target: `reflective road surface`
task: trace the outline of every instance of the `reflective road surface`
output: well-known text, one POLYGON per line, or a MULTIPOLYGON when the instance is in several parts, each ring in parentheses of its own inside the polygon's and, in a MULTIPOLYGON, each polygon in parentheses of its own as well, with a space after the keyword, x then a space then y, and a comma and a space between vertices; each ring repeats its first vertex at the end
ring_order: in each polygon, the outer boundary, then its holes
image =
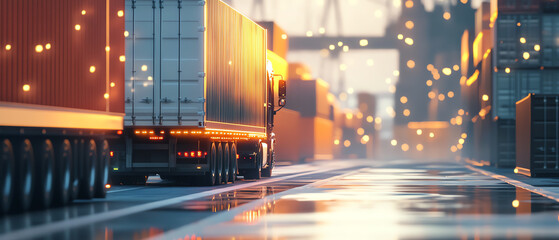
POLYGON ((404 160, 378 161, 341 161, 323 161, 307 164, 277 167, 273 177, 255 181, 241 180, 234 184, 214 187, 182 186, 152 178, 146 186, 116 186, 111 189, 106 199, 90 201, 79 201, 68 207, 0 217, 0 239, 191 239, 403 239, 559 239, 559 202, 511 185, 459 163, 421 162, 404 160))

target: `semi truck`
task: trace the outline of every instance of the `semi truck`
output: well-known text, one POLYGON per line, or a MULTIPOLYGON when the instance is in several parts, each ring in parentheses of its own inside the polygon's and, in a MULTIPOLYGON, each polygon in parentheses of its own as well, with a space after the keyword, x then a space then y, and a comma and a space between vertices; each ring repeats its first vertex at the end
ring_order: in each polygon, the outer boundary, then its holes
POLYGON ((194 178, 208 185, 225 184, 236 180, 238 174, 248 179, 258 179, 264 176, 271 176, 274 165, 274 151, 275 139, 273 131, 275 113, 285 105, 286 86, 284 80, 275 73, 266 55, 266 30, 220 0, 128 0, 125 4, 126 37, 125 76, 125 108, 124 129, 121 138, 111 142, 111 164, 112 182, 120 184, 144 184, 149 176, 157 174, 163 179, 173 179, 178 181, 194 178))
POLYGON ((69 1, 60 0, 44 2, 30 0, 2 1, 0 5, 0 60, 0 215, 12 211, 20 212, 32 209, 41 209, 56 205, 64 205, 76 198, 105 197, 108 174, 109 147, 108 140, 122 132, 124 112, 124 63, 118 59, 124 55, 124 20, 123 16, 124 0, 98 1, 69 1))

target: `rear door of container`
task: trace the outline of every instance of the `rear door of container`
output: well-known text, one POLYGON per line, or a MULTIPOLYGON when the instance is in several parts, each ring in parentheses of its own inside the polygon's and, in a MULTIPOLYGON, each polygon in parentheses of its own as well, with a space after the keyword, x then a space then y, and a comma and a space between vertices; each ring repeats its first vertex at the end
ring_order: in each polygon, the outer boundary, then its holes
POLYGON ((126 30, 124 34, 126 38, 126 112, 125 125, 150 126, 154 125, 175 126, 203 126, 204 112, 204 97, 203 93, 204 73, 203 61, 204 53, 204 16, 204 6, 198 0, 167 0, 163 1, 155 0, 127 0, 126 5, 126 30))

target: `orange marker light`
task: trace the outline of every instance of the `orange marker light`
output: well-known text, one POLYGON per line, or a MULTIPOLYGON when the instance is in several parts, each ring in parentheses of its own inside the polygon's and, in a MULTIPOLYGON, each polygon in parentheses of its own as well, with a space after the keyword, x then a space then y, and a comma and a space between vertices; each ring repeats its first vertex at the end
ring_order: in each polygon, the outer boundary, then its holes
POLYGON ((117 133, 117 135, 122 135, 123 133, 123 131, 122 130, 118 130, 117 133))
POLYGON ((179 155, 177 156, 182 156, 182 153, 180 152, 176 153, 179 155))
POLYGON ((190 155, 191 157, 195 157, 195 152, 193 150, 190 155))
POLYGON ((239 154, 236 154, 236 158, 239 159, 239 154))
POLYGON ((112 151, 110 151, 110 157, 114 157, 114 152, 112 151))
POLYGON ((105 188, 110 189, 111 187, 111 185, 110 184, 107 184, 106 183, 105 188))

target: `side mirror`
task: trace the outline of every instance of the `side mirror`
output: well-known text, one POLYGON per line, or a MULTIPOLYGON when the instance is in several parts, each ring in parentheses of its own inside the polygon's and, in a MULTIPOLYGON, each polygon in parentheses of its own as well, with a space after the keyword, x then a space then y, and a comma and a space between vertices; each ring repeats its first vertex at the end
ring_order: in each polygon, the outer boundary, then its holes
POLYGON ((278 91, 279 99, 278 104, 280 107, 284 107, 286 104, 286 81, 284 80, 279 80, 278 85, 278 91))

